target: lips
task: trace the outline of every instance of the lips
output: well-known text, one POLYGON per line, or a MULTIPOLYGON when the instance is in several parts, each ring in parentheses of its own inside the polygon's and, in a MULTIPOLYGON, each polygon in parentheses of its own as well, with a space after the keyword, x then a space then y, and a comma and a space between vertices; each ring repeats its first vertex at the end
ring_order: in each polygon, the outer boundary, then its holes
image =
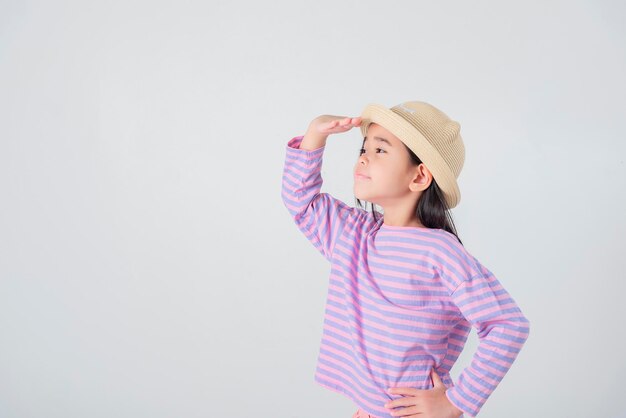
POLYGON ((356 180, 366 180, 371 178, 363 174, 359 173, 355 173, 354 177, 355 177, 356 180))

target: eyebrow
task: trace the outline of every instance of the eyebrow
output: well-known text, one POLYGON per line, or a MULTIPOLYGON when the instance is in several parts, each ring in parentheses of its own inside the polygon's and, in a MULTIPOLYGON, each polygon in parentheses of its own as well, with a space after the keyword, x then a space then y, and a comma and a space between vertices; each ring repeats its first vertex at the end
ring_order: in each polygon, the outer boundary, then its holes
MULTIPOLYGON (((373 138, 380 142, 384 142, 388 144, 391 148, 392 146, 392 144, 387 139, 375 136, 373 138)), ((367 137, 365 137, 363 142, 364 144, 367 140, 367 137)))

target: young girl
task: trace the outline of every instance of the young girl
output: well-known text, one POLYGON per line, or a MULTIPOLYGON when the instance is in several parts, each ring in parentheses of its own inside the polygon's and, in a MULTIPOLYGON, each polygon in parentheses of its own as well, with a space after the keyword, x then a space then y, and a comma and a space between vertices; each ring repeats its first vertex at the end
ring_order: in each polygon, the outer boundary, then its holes
POLYGON ((315 375, 316 382, 353 400, 358 408, 352 418, 399 417, 444 418, 476 416, 511 366, 528 337, 530 323, 494 274, 469 253, 458 237, 449 212, 460 202, 460 192, 456 181, 463 166, 465 153, 458 123, 427 102, 412 101, 389 108, 379 105, 367 105, 359 118, 324 115, 313 120, 304 136, 297 136, 288 141, 282 181, 282 198, 297 226, 331 264, 323 331, 315 375), (372 204, 372 212, 352 207, 320 190, 322 185, 321 168, 325 144, 329 135, 347 131, 359 125, 364 138, 354 169, 354 193, 358 202, 362 199, 372 204), (472 326, 477 330, 479 344, 470 364, 453 383, 449 372, 462 351, 472 326), (383 207, 383 213, 374 210, 373 204, 383 207))

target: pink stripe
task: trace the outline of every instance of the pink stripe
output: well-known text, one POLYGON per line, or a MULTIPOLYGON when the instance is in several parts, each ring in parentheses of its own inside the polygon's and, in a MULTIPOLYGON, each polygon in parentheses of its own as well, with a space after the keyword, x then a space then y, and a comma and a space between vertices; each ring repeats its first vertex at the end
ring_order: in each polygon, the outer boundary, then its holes
MULTIPOLYGON (((356 312, 355 311, 354 315, 358 322, 363 323, 371 328, 378 330, 382 333, 390 333, 401 336, 429 339, 443 339, 445 335, 434 335, 428 332, 429 331, 423 332, 416 331, 412 332, 400 329, 396 329, 389 327, 386 328, 375 322, 369 322, 356 312)), ((375 334, 369 331, 365 331, 360 325, 356 330, 357 333, 362 333, 367 332, 379 339, 386 341, 394 342, 395 340, 385 337, 379 334, 375 334)), ((415 346, 415 343, 397 341, 394 345, 406 347, 411 347, 415 346)), ((335 322, 341 321, 340 319, 332 317, 326 313, 325 318, 335 322)), ((335 296, 329 295, 329 300, 335 300, 335 296)), ((435 346, 444 348, 445 344, 442 343, 435 346)), ((327 310, 333 310, 333 306, 329 306, 327 310)), ((421 326, 427 329, 426 323, 421 326)), ((345 315, 344 311, 339 313, 341 313, 345 315)), ((364 307, 363 311, 367 311, 364 307)))
MULTIPOLYGON (((454 305, 449 305, 450 313, 443 313, 439 314, 418 309, 409 311, 405 308, 401 308, 394 305, 378 306, 383 315, 364 306, 360 308, 370 315, 389 320, 395 320, 397 315, 402 315, 406 316, 409 314, 416 319, 432 319, 440 321, 445 326, 449 326, 457 321, 459 315, 458 311, 452 311, 454 305)), ((352 295, 356 300, 363 299, 363 301, 375 305, 375 297, 369 289, 361 288, 362 297, 358 297, 354 290, 350 290, 347 295, 352 295)), ((330 290, 340 291, 344 290, 340 286, 335 283, 329 283, 330 290)), ((338 299, 329 293, 328 297, 345 304, 345 299, 338 299)), ((432 325, 424 323, 423 326, 428 327, 432 325)))
MULTIPOLYGON (((432 365, 424 367, 429 371, 425 373, 417 371, 406 371, 410 367, 415 367, 417 364, 409 364, 407 361, 404 365, 405 369, 402 374, 403 378, 418 378, 422 382, 429 382, 430 370, 432 365)), ((337 363, 338 358, 342 358, 351 363, 355 370, 361 368, 354 363, 354 358, 348 358, 345 353, 330 346, 324 349, 333 354, 333 363, 342 364, 344 363, 337 363)), ((341 346, 348 350, 354 350, 354 347, 346 347, 345 343, 329 335, 323 339, 341 346)), ((383 376, 389 376, 390 372, 389 370, 377 367, 372 364, 370 366, 370 371, 374 373, 378 373, 383 376)), ((389 365, 393 365, 390 360, 373 355, 368 357, 372 360, 385 361, 389 362, 389 365)), ((330 357, 320 352, 320 356, 323 356, 330 361, 330 357)), ((378 390, 374 387, 371 387, 375 392, 378 390)), ((393 377, 388 382, 394 382, 393 377)), ((363 354, 362 350, 356 350, 360 353, 363 354)), ((367 374, 367 371, 362 372, 367 374)))
MULTIPOLYGON (((479 402, 481 401, 483 397, 488 396, 491 390, 491 389, 486 387, 480 382, 474 379, 467 373, 465 376, 466 381, 471 384, 472 388, 482 393, 482 397, 478 397, 474 392, 468 390, 464 391, 468 396, 475 400, 479 402)), ((484 380, 489 380, 489 378, 484 375, 484 380)))
MULTIPOLYGON (((458 401, 462 406, 461 410, 471 411, 475 410, 476 406, 472 404, 467 401, 461 396, 457 396, 457 398, 456 398, 458 401)), ((467 395, 470 396, 473 398, 475 397, 470 394, 467 395)))
MULTIPOLYGON (((318 370, 325 371, 329 373, 340 375, 344 379, 350 383, 345 389, 351 393, 355 397, 359 399, 372 410, 378 410, 375 405, 364 399, 351 389, 355 386, 363 386, 356 382, 350 377, 336 369, 329 368, 323 364, 319 363, 318 366, 318 370)), ((323 379, 339 386, 343 386, 343 383, 335 379, 330 376, 325 374, 321 374, 318 372, 323 379)))
MULTIPOLYGON (((358 326, 356 332, 357 336, 356 340, 360 345, 381 351, 386 354, 398 356, 403 355, 407 355, 424 354, 423 348, 416 344, 405 343, 398 342, 390 338, 387 338, 362 329, 358 326), (378 339, 387 345, 381 345, 364 339, 363 336, 378 339), (405 351, 399 352, 392 347, 404 347, 408 349, 405 351)), ((355 335, 349 334, 342 330, 335 328, 331 324, 325 323, 325 327, 334 332, 345 337, 347 341, 355 339, 355 335)), ((436 344, 429 344, 429 350, 444 350, 446 347, 446 343, 436 344)), ((324 318, 329 318, 327 313, 324 318)))
POLYGON ((491 350, 503 357, 511 358, 507 366, 508 368, 515 359, 523 346, 522 344, 494 336, 488 340, 485 340, 485 346, 489 346, 491 350), (490 344, 490 343, 494 342, 502 345, 506 346, 510 349, 516 349, 519 351, 508 351, 490 344))
MULTIPOLYGON (((506 368, 510 366, 511 363, 503 362, 495 358, 489 357, 487 360, 481 352, 477 351, 474 356, 474 361, 481 365, 482 368, 488 370, 493 374, 497 376, 503 377, 504 376, 503 372, 496 368, 491 365, 495 365, 506 368)), ((481 376, 485 381, 491 379, 486 375, 483 376, 481 373, 475 373, 481 376)))
MULTIPOLYGON (((470 314, 471 318, 470 319, 481 317, 492 313, 496 313, 506 309, 513 308, 517 306, 517 305, 513 302, 502 305, 497 305, 493 307, 486 308, 482 310, 470 314)), ((478 306, 478 304, 477 304, 473 304, 471 305, 478 306)), ((484 300, 482 304, 480 305, 485 304, 484 300)))
MULTIPOLYGON (((459 317, 459 313, 440 314, 436 313, 416 310, 410 312, 412 316, 431 319, 436 319, 442 321, 447 321, 451 323, 458 321, 459 317)), ((400 308, 394 305, 379 305, 381 311, 383 311, 389 315, 384 317, 388 319, 394 319, 398 315, 407 315, 407 311, 406 308, 400 308)), ((370 300, 375 300, 381 296, 375 295, 368 289, 364 287, 360 287, 362 294, 367 295, 370 300)), ((333 283, 329 283, 329 286, 334 290, 338 292, 345 292, 344 288, 338 286, 333 283)), ((356 300, 360 299, 356 293, 351 289, 347 295, 356 300)), ((330 276, 337 281, 339 281, 341 277, 336 276, 332 271, 330 276)), ((448 308, 453 309, 453 304, 448 308)), ((337 253, 335 251, 335 257, 337 257, 337 253)), ((369 303, 375 304, 373 301, 369 303)))
MULTIPOLYGON (((395 287, 399 289, 431 291, 442 291, 440 284, 433 279, 427 276, 419 276, 416 274, 409 274, 388 269, 376 267, 372 265, 369 270, 374 273, 378 273, 387 276, 393 277, 404 280, 404 283, 400 281, 393 281, 381 276, 379 282, 385 286, 395 287), (419 279, 422 281, 430 281, 433 283, 429 286, 425 285, 413 284, 410 281, 414 279, 419 279)), ((421 266, 415 266, 415 272, 426 271, 426 268, 421 266)))
MULTIPOLYGON (((458 271, 474 271, 473 266, 470 265, 465 258, 450 258, 446 252, 440 251, 438 247, 442 247, 447 250, 452 254, 456 253, 446 240, 441 237, 442 236, 436 237, 425 236, 420 238, 420 241, 424 241, 430 244, 436 244, 434 245, 425 245, 419 242, 412 244, 400 242, 389 241, 387 243, 401 248, 407 250, 405 254, 414 252, 416 250, 421 250, 436 255, 448 264, 454 267, 458 271)), ((395 236, 405 236, 410 239, 411 234, 409 233, 398 232, 395 236)), ((388 233, 386 232, 380 232, 381 237, 388 233)), ((458 280, 455 284, 456 285, 462 281, 458 280)))
MULTIPOLYGON (((458 313, 452 313, 444 315, 425 312, 419 312, 419 315, 426 318, 448 320, 453 320, 458 319, 458 313)), ((388 313, 392 316, 399 314, 407 314, 406 309, 397 307, 392 305, 384 305, 380 304, 380 309, 388 313)), ((361 287, 361 290, 368 295, 371 300, 379 299, 379 295, 373 295, 370 290, 365 287, 361 287)), ((347 270, 351 277, 356 277, 358 272, 352 267, 347 270)), ((339 253, 340 249, 335 246, 335 257, 341 258, 339 253)), ((340 282, 342 278, 337 276, 335 273, 331 272, 331 277, 335 278, 340 282)), ((352 297, 357 298, 357 294, 352 291, 350 293, 352 297)), ((341 270, 346 271, 343 266, 336 266, 336 268, 341 270)))
MULTIPOLYGON (((373 317, 379 318, 381 321, 385 321, 397 325, 401 325, 416 326, 416 320, 408 320, 386 316, 374 311, 365 308, 361 308, 364 312, 373 317)), ((444 331, 449 329, 449 324, 443 324, 439 325, 433 324, 419 323, 419 327, 434 331, 444 331)), ((336 302, 340 304, 346 301, 329 293, 328 300, 336 302)), ((327 309, 346 315, 346 312, 328 304, 327 309)), ((375 325, 375 323, 359 316, 359 318, 362 318, 364 323, 375 325)), ((337 287, 333 285, 328 285, 337 291, 337 287)), ((412 336, 414 335, 408 332, 407 336, 412 336)), ((397 332, 405 332, 405 331, 398 329, 397 332)))
MULTIPOLYGON (((404 372, 402 376, 409 376, 413 377, 417 376, 425 378, 429 376, 430 370, 434 365, 432 360, 426 361, 395 361, 388 357, 382 357, 373 353, 369 353, 365 356, 370 360, 377 361, 386 366, 391 366, 405 369, 414 368, 421 365, 424 365, 423 370, 416 370, 412 372, 404 372)), ((342 347, 347 350, 358 352, 359 354, 364 355, 364 353, 360 346, 355 347, 355 346, 346 344, 344 340, 339 340, 330 335, 323 337, 326 339, 342 347)), ((370 364, 370 370, 385 375, 386 375, 390 372, 384 368, 377 367, 374 364, 370 364)), ((338 355, 345 358, 345 354, 331 347, 327 347, 326 350, 338 355)), ((373 344, 368 344, 369 351, 376 349, 380 350, 380 346, 373 344)), ((414 352, 400 353, 395 355, 404 355, 421 354, 421 352, 414 352)), ((332 327, 333 332, 343 335, 344 333, 339 331, 332 327)), ((394 350, 385 350, 388 352, 392 352, 394 350)))

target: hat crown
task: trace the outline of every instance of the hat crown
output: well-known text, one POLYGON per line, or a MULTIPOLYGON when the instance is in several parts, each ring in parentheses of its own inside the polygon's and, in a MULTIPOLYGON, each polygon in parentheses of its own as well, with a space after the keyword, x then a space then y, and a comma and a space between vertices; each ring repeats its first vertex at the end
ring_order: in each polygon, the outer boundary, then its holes
POLYGON ((437 151, 449 167, 455 178, 458 178, 464 164, 465 156, 465 148, 460 133, 460 124, 450 118, 443 112, 429 103, 418 101, 410 101, 394 106, 390 110, 402 117, 419 131, 437 151))

